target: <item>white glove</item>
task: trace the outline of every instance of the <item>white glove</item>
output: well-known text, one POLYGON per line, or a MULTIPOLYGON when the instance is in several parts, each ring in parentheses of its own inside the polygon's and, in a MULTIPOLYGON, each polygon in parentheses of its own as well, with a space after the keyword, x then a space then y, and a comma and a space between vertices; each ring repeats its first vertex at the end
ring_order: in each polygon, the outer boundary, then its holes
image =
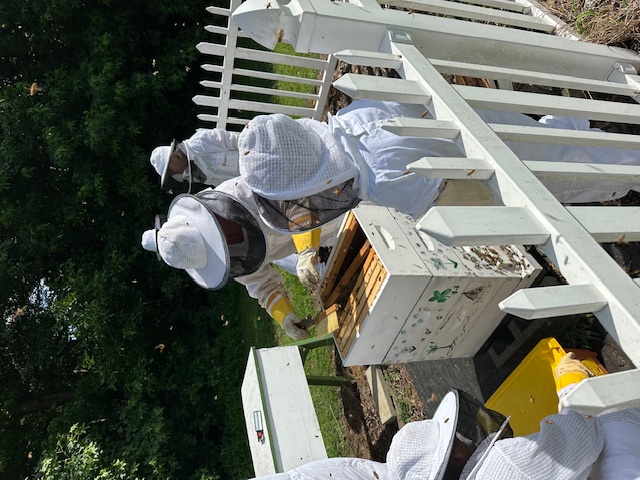
POLYGON ((301 321, 295 313, 289 313, 285 318, 282 327, 289 337, 295 340, 300 340, 308 337, 309 333, 304 329, 298 326, 301 321))
POLYGON ((298 278, 303 285, 312 291, 316 291, 320 282, 321 278, 316 266, 319 260, 317 248, 307 248, 299 254, 296 266, 296 270, 298 278))

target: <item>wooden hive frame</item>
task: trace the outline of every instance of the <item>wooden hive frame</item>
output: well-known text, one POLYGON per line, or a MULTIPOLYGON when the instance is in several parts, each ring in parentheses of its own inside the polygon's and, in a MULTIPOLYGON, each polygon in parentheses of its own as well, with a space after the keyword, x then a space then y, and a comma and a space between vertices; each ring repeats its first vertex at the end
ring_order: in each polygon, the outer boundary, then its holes
POLYGON ((329 308, 334 305, 338 305, 338 329, 334 331, 335 342, 342 357, 346 356, 370 310, 384 280, 387 276, 387 271, 359 225, 353 213, 349 212, 338 237, 337 243, 329 260, 326 276, 320 291, 320 297, 324 307, 329 308))

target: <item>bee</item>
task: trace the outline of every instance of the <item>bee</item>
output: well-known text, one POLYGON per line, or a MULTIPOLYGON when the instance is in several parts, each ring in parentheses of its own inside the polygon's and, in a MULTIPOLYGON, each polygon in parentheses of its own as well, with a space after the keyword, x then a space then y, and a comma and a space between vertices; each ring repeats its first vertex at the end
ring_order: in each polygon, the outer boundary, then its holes
POLYGON ((326 184, 328 184, 332 183, 332 179, 328 179, 330 180, 327 180, 326 184))
POLYGON ((15 313, 12 316, 12 320, 15 320, 21 316, 25 314, 27 307, 26 305, 22 307, 17 309, 15 313))
POLYGON ((266 5, 266 9, 272 8, 271 7, 271 2, 268 2, 266 5))
POLYGON ((449 420, 449 418, 446 418, 444 421, 444 423, 447 423, 449 420))
POLYGON ((379 479, 379 476, 377 472, 375 470, 373 473, 375 479, 379 479))
POLYGON ((411 15, 416 11, 412 8, 411 7, 408 11, 408 14, 411 15))
POLYGON ((155 70, 157 63, 155 58, 153 58, 151 64, 152 64, 152 68, 154 68, 155 70))
POLYGON ((165 345, 161 343, 159 344, 154 347, 154 349, 158 349, 160 352, 161 354, 165 348, 165 345))
POLYGON ((244 151, 243 153, 245 156, 249 154, 251 152, 248 150, 244 151))
POLYGON ((625 243, 625 240, 626 234, 623 234, 619 236, 617 242, 620 244, 625 243))
POLYGON ((37 82, 33 82, 29 90, 29 92, 31 96, 35 96, 36 94, 42 90, 42 88, 40 88, 37 82))
POLYGON ((424 118, 430 113, 428 112, 430 111, 426 110, 422 113, 421 117, 424 118))
POLYGON ((474 174, 475 173, 475 169, 470 169, 468 170, 467 171, 467 176, 470 176, 474 174))
POLYGON ((284 35, 284 31, 282 28, 278 28, 276 32, 276 39, 277 43, 281 43, 283 39, 284 35))
POLYGON ((545 423, 549 424, 553 424, 553 421, 551 420, 545 420, 545 423))
POLYGON ((336 196, 340 195, 341 192, 339 188, 336 187, 333 191, 333 192, 336 196))
POLYGON ((401 174, 404 175, 402 176, 407 175, 411 173, 408 169, 407 171, 405 171, 401 174))

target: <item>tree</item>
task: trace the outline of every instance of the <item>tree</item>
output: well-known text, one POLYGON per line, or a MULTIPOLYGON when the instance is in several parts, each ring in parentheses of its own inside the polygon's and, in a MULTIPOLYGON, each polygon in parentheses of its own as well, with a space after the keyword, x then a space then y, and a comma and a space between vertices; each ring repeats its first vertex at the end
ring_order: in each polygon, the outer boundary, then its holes
POLYGON ((187 477, 217 474, 247 476, 249 463, 238 389, 247 347, 239 347, 237 323, 225 328, 218 320, 222 312, 232 319, 243 290, 234 285, 214 294, 195 287, 183 273, 162 265, 139 247, 141 232, 152 226, 153 214, 166 211, 171 198, 157 188, 158 179, 148 162, 149 151, 174 137, 187 138, 197 126, 192 97, 198 90, 200 58, 194 46, 206 37, 202 25, 208 1, 187 2, 131 0, 37 1, 0 3, 0 233, 0 296, 5 322, 0 322, 0 377, 4 385, 0 398, 0 470, 8 478, 23 478, 32 472, 44 451, 52 451, 59 434, 67 434, 72 424, 84 423, 88 435, 101 445, 101 466, 120 461, 137 466, 140 477, 187 477), (227 451, 232 444, 234 460, 222 459, 216 452, 227 451))

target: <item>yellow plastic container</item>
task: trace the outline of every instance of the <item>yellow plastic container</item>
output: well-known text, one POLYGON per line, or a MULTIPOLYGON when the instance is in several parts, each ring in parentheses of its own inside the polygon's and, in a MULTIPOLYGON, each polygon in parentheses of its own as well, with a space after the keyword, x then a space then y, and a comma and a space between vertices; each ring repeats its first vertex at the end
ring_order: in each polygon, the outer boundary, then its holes
MULTIPOLYGON (((539 422, 548 415, 557 413, 558 402, 554 369, 566 352, 555 338, 544 338, 539 342, 486 402, 485 406, 501 413, 506 416, 511 416, 510 423, 515 436, 527 435, 539 431, 539 422)), ((587 358, 582 362, 596 375, 601 375, 607 372, 592 358, 587 358)))

